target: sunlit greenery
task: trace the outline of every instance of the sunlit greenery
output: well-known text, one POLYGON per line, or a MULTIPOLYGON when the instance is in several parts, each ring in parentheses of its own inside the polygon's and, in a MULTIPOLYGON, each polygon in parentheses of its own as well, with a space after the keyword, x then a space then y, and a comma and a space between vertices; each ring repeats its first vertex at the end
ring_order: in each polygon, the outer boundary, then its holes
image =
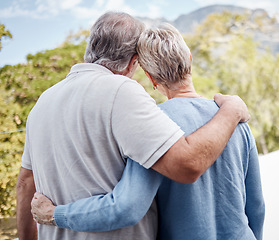
POLYGON ((12 35, 9 30, 5 29, 5 25, 4 24, 0 24, 0 52, 2 48, 2 39, 6 38, 10 38, 11 40, 12 36, 12 35))
POLYGON ((27 63, 13 66, 7 65, 0 69, 0 79, 1 83, 0 88, 0 139, 1 143, 0 148, 0 175, 1 179, 0 188, 0 199, 1 209, 0 216, 15 215, 15 197, 16 193, 15 188, 18 173, 20 168, 21 156, 23 152, 25 137, 25 125, 28 114, 42 92, 64 78, 65 78, 73 64, 83 61, 83 56, 86 44, 84 40, 78 44, 74 44, 67 40, 61 47, 32 55, 27 55, 27 63))
MULTIPOLYGON (((279 118, 279 102, 277 97, 279 90, 279 57, 274 55, 267 50, 259 49, 259 45, 253 39, 253 34, 247 35, 244 30, 248 28, 260 29, 269 24, 273 24, 275 19, 257 18, 256 24, 251 22, 248 15, 241 15, 226 13, 210 15, 196 30, 193 34, 185 36, 185 40, 192 51, 193 59, 193 80, 198 93, 211 99, 217 91, 226 94, 236 94, 241 96, 248 105, 252 117, 249 123, 256 138, 259 153, 265 153, 279 149, 279 118)), ((71 34, 58 48, 27 56, 27 63, 11 66, 7 65, 0 69, 0 138, 1 142, 0 149, 0 199, 1 209, 0 216, 15 215, 15 186, 24 144, 26 120, 29 112, 42 92, 65 77, 73 64, 82 62, 89 31, 83 30, 75 34, 71 34)), ((154 91, 151 84, 140 67, 133 78, 141 83, 158 104, 166 100, 158 91, 154 91)), ((12 37, 2 24, 0 26, 0 36, 12 37)))
POLYGON ((268 49, 264 49, 260 44, 254 41, 252 31, 248 34, 245 34, 245 29, 261 31, 265 27, 274 24, 274 20, 270 19, 265 16, 258 16, 256 23, 252 21, 249 15, 239 15, 228 12, 220 14, 214 14, 208 17, 196 30, 193 34, 184 37, 191 50, 193 55, 193 79, 196 89, 203 95, 212 98, 214 93, 219 92, 226 94, 237 94, 245 101, 250 111, 251 117, 249 123, 256 139, 258 150, 261 153, 267 153, 279 149, 279 119, 276 117, 279 113, 278 91, 279 89, 279 72, 278 67, 279 59, 279 55, 273 55, 268 49))

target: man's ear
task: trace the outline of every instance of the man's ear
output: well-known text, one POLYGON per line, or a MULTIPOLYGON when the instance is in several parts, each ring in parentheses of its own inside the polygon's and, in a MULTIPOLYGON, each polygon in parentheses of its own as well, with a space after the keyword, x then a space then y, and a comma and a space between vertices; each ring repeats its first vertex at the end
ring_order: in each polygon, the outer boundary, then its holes
POLYGON ((134 54, 130 61, 129 66, 128 64, 127 70, 130 71, 138 62, 138 54, 134 54))
POLYGON ((129 63, 127 67, 120 73, 117 73, 125 76, 126 76, 130 78, 132 78, 135 72, 136 68, 138 65, 138 54, 134 54, 129 63))

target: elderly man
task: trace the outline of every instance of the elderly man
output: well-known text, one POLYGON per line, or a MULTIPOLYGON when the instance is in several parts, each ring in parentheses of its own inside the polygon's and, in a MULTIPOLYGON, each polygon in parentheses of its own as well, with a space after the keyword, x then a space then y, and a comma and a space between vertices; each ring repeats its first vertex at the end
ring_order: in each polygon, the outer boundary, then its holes
POLYGON ((67 229, 62 229, 47 225, 39 225, 37 230, 30 211, 30 203, 35 191, 41 192, 53 200, 56 205, 66 204, 75 200, 102 193, 110 192, 118 182, 125 166, 125 161, 128 157, 147 168, 151 168, 176 181, 183 182, 192 182, 201 176, 204 172, 217 158, 224 148, 239 121, 247 121, 249 116, 246 106, 240 98, 236 97, 216 95, 215 99, 220 106, 220 110, 210 122, 192 134, 184 138, 184 132, 157 107, 154 101, 137 82, 130 79, 133 75, 137 66, 136 45, 140 35, 144 28, 141 22, 124 13, 107 13, 100 17, 93 26, 85 55, 85 63, 74 65, 66 78, 43 93, 29 115, 27 123, 27 129, 25 147, 17 187, 18 192, 17 203, 18 230, 20 239, 36 239, 37 233, 39 239, 156 239, 157 223, 156 207, 154 203, 142 220, 134 226, 107 232, 77 232, 67 229))

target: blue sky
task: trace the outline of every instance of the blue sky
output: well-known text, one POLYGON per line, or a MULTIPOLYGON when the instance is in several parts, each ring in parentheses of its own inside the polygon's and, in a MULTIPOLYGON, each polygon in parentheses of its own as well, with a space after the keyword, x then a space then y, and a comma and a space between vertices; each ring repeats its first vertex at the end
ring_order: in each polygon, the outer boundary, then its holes
POLYGON ((109 10, 122 11, 126 12, 134 16, 148 17, 152 18, 163 17, 170 20, 173 20, 182 14, 186 14, 204 6, 215 4, 232 4, 254 9, 259 8, 265 9, 273 16, 279 16, 279 0, 266 0, 262 1, 248 0, 222 0, 218 1, 210 0, 118 0, 0 0, 0 23, 5 25, 8 30, 13 34, 13 40, 3 40, 3 47, 0 53, 0 67, 10 63, 12 65, 24 62, 27 54, 33 54, 48 49, 53 49, 63 42, 70 32, 77 32, 80 28, 88 29, 100 15, 109 10))

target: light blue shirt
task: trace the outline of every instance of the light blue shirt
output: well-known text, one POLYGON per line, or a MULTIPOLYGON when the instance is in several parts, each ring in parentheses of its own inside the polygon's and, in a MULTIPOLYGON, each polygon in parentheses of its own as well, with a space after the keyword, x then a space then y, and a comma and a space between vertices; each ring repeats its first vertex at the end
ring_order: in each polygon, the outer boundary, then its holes
MULTIPOLYGON (((202 240, 229 239, 262 239, 262 235, 265 209, 261 185, 258 157, 255 141, 247 123, 240 123, 236 128, 224 151, 212 166, 193 184, 183 184, 172 181, 151 169, 147 170, 134 161, 128 159, 121 181, 117 184, 112 193, 92 197, 69 204, 55 207, 54 219, 59 227, 67 228, 77 231, 106 231, 133 225, 143 217, 149 208, 156 193, 159 213, 159 239, 167 240, 198 239, 202 240)), ((217 106, 212 100, 200 99, 177 98, 167 101, 159 106, 176 122, 187 135, 193 132, 208 122, 218 110, 217 106)))

